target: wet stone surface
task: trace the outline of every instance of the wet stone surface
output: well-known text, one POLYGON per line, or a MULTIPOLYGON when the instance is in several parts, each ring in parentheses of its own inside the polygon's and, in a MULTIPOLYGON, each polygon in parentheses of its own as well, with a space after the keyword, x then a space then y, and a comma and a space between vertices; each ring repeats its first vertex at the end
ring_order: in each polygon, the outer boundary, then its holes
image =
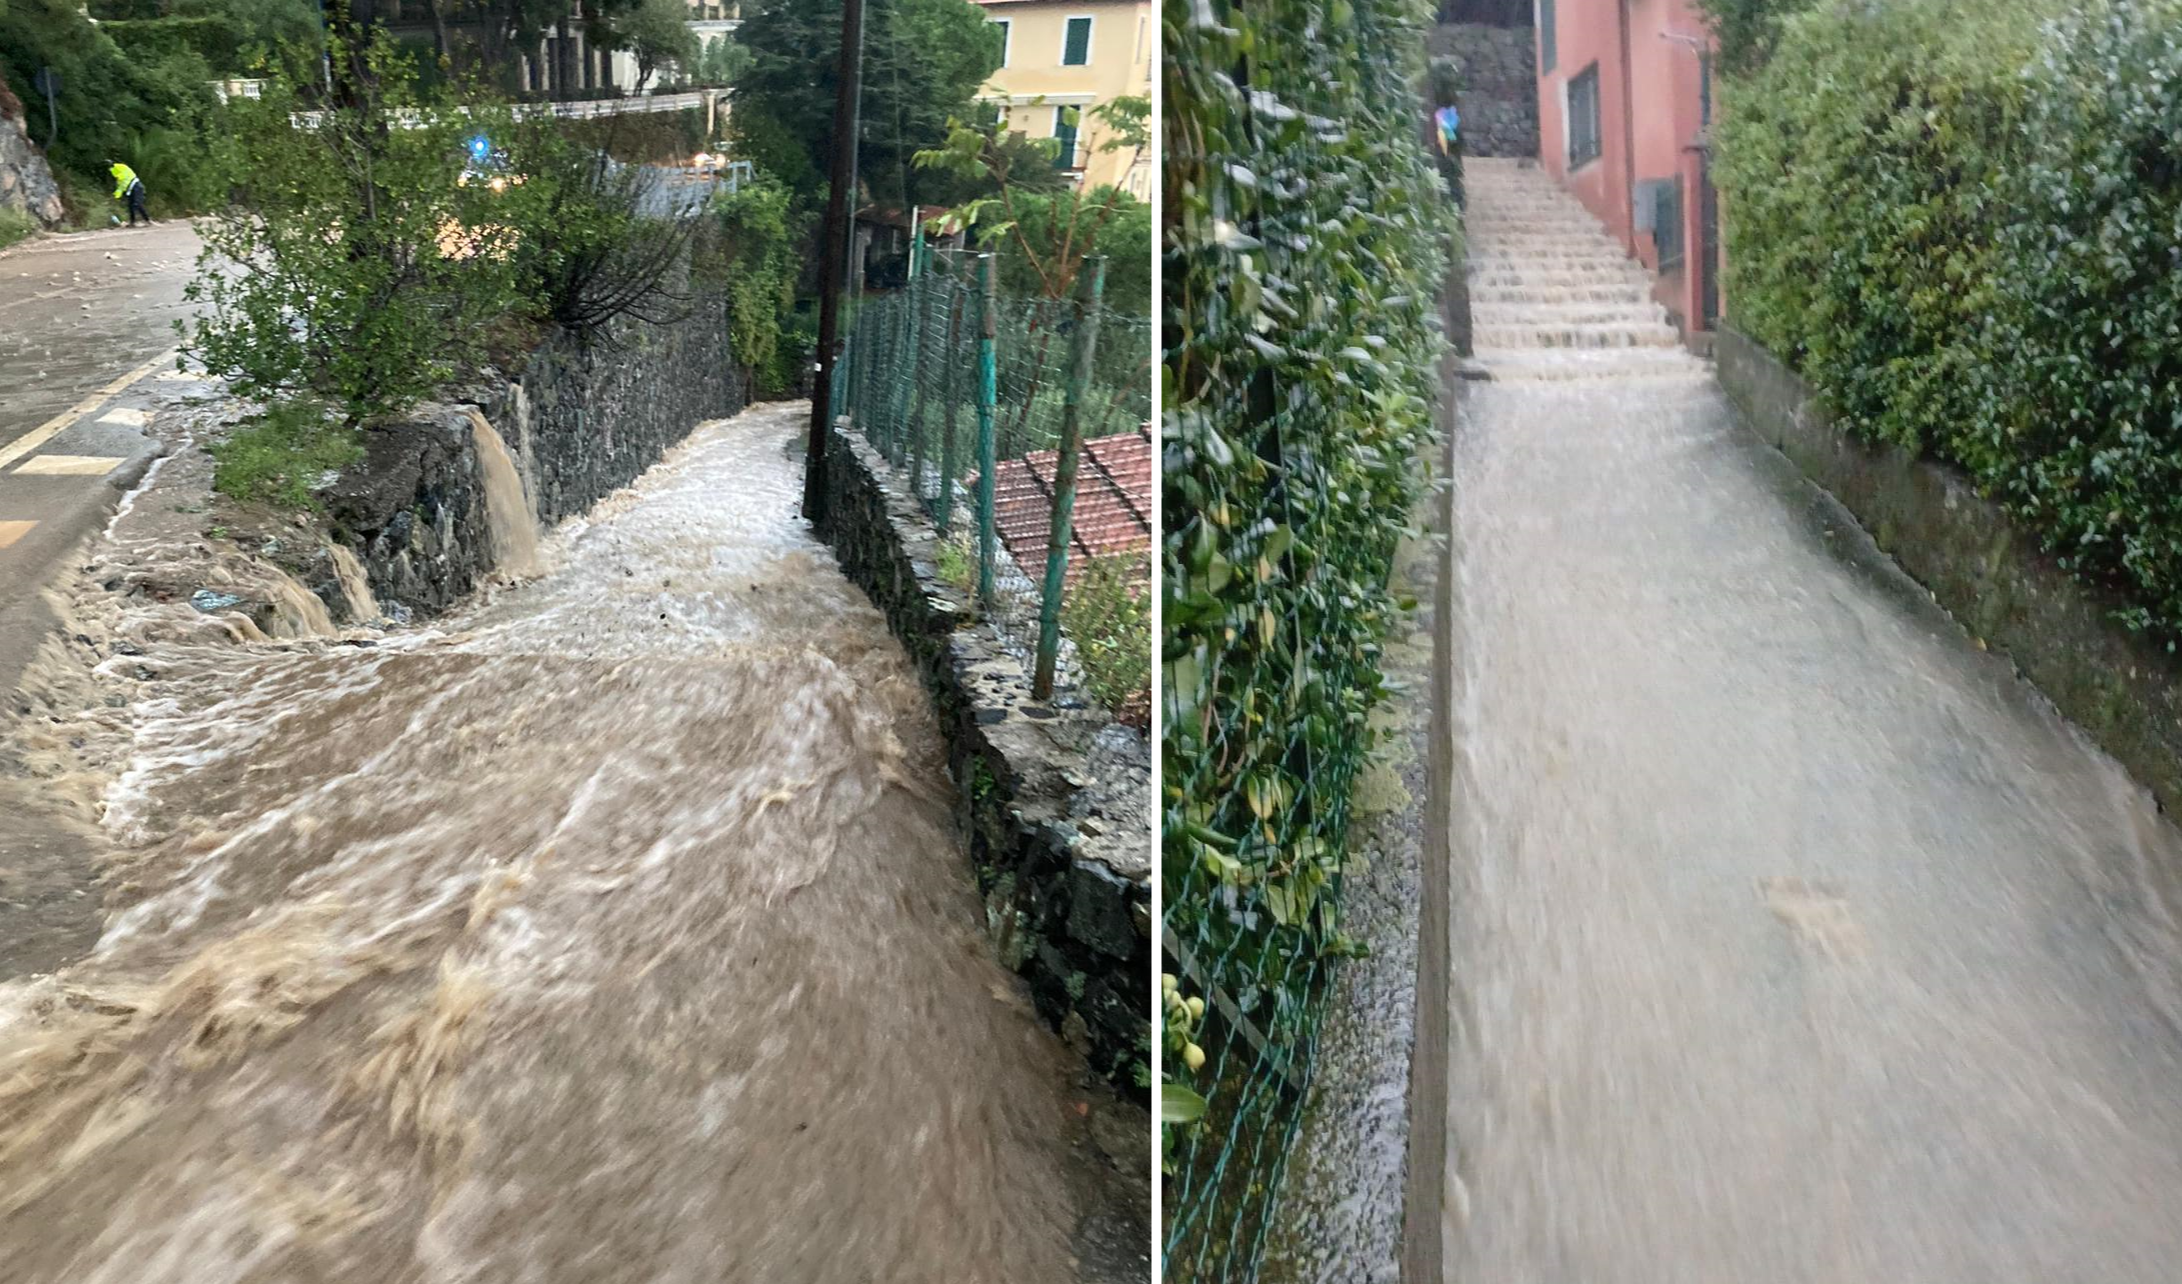
POLYGON ((1333 968, 1308 1104, 1291 1155, 1259 1277, 1263 1284, 1398 1284, 1401 1261, 1412 1045, 1416 1029, 1419 918, 1426 837, 1428 737, 1435 630, 1433 587, 1439 572, 1433 537, 1406 543, 1397 560, 1395 587, 1420 602, 1387 637, 1384 666, 1397 693, 1371 715, 1379 747, 1355 786, 1351 865, 1343 884, 1342 925, 1369 953, 1333 968))

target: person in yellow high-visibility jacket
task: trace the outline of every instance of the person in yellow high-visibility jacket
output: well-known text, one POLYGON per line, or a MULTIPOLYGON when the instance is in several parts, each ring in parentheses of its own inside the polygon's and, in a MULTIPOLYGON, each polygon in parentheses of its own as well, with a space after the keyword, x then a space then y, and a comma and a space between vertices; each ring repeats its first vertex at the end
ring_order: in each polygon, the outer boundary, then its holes
POLYGON ((126 201, 130 227, 135 227, 140 216, 147 227, 152 224, 145 203, 145 186, 130 166, 118 161, 109 161, 109 171, 116 183, 114 199, 126 201))

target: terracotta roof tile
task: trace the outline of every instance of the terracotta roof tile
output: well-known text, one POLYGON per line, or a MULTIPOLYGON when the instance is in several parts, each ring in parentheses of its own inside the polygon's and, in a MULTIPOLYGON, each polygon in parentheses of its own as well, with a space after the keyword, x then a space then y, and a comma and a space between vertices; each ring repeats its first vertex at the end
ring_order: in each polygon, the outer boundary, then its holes
MULTIPOLYGON (((1152 443, 1146 429, 1086 441, 1079 462, 1068 575, 1072 582, 1089 559, 1147 551, 1151 542, 1152 480, 1152 443)), ((1052 518, 1052 490, 1059 452, 1047 450, 1000 462, 995 471, 995 519, 1000 540, 1025 573, 1035 577, 1042 573, 1052 518)))

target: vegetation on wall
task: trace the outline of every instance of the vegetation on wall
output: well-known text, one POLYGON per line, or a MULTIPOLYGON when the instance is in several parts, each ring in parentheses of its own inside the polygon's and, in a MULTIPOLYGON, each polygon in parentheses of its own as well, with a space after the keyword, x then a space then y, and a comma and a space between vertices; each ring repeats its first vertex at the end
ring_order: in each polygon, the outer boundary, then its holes
POLYGON ((1726 86, 1717 140, 1734 318, 1754 338, 1799 368, 1850 429, 1958 464, 2072 572, 2125 594, 2127 622, 2173 644, 2182 637, 2182 306, 2182 105, 2170 88, 2182 78, 2182 0, 2105 0, 2088 6, 2053 0, 1907 0, 1882 7, 1837 0, 1785 21, 1769 62, 1726 86))
POLYGON ((201 140, 216 103, 207 84, 212 70, 201 54, 183 45, 142 56, 131 56, 68 0, 0 0, 0 72, 26 99, 26 128, 47 154, 74 219, 102 224, 114 204, 107 160, 124 159, 144 178, 154 214, 164 216, 199 208, 206 198, 201 140), (32 88, 37 71, 48 66, 59 74, 62 87, 56 103, 59 138, 51 143, 46 102, 32 88))
POLYGON ((731 347, 744 366, 755 396, 772 397, 791 395, 801 384, 801 368, 809 362, 811 337, 801 334, 794 324, 794 294, 803 266, 798 248, 805 238, 788 188, 775 179, 763 178, 715 201, 721 236, 720 268, 726 289, 731 347))
POLYGON ((1347 853, 1350 787, 1371 744, 1366 715, 1383 693, 1378 647, 1398 606, 1386 587, 1394 553, 1422 487, 1434 437, 1440 333, 1436 318, 1452 216, 1419 135, 1427 6, 1408 0, 1194 4, 1172 0, 1165 8, 1165 234, 1163 883, 1177 1004, 1217 991, 1236 1005, 1169 1028, 1162 1117, 1170 1121, 1169 1279, 1250 1278, 1246 1264, 1228 1259, 1230 1237, 1207 1232, 1214 1208, 1256 1230, 1237 1251, 1254 1256, 1299 1110, 1322 998, 1321 964, 1354 948, 1339 926, 1337 892, 1347 853), (1264 1038, 1261 1051, 1223 1010, 1249 1021, 1264 1038))

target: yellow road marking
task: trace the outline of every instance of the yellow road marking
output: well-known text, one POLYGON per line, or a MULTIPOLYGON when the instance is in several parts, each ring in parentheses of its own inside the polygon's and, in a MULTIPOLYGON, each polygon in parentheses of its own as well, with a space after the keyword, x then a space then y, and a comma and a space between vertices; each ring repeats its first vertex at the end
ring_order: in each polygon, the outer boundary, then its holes
POLYGON ((0 449, 0 472, 37 448, 126 387, 149 375, 163 364, 174 360, 178 350, 172 349, 121 376, 61 414, 0 449))
POLYGON ((111 471, 124 460, 120 457, 84 456, 47 454, 33 457, 16 468, 14 475, 102 475, 111 471))
POLYGON ((0 520, 0 549, 4 549, 12 545, 37 525, 37 521, 9 520, 0 520))

